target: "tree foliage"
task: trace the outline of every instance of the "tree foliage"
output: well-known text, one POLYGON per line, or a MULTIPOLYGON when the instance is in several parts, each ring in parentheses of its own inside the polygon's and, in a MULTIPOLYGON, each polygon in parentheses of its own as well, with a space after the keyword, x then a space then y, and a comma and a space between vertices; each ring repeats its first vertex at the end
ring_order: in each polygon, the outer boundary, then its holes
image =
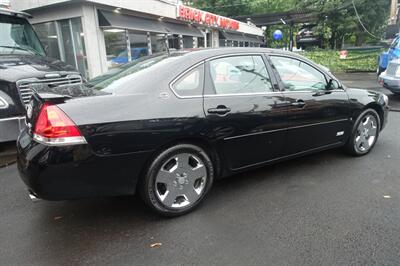
MULTIPOLYGON (((251 15, 263 13, 270 13, 286 11, 310 10, 318 14, 318 18, 316 22, 318 31, 329 40, 331 47, 340 47, 342 40, 355 36, 355 44, 360 45, 368 38, 372 38, 361 25, 357 17, 351 0, 185 0, 184 3, 207 11, 230 17, 245 15, 251 15)), ((360 19, 368 31, 379 38, 383 36, 384 30, 388 17, 390 5, 390 0, 354 0, 360 19)))

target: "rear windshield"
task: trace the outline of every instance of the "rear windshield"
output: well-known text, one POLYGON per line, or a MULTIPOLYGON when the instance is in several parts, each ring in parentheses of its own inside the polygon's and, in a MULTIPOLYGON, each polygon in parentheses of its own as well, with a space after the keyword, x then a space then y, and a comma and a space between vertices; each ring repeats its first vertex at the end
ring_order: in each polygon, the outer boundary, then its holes
POLYGON ((139 59, 121 66, 112 69, 108 72, 87 82, 87 86, 92 88, 106 92, 112 93, 121 90, 125 89, 127 84, 131 88, 135 85, 134 81, 138 79, 144 73, 148 73, 149 71, 152 73, 157 73, 157 69, 162 66, 170 63, 180 57, 184 53, 175 53, 170 55, 166 54, 158 54, 149 56, 145 56, 139 59))

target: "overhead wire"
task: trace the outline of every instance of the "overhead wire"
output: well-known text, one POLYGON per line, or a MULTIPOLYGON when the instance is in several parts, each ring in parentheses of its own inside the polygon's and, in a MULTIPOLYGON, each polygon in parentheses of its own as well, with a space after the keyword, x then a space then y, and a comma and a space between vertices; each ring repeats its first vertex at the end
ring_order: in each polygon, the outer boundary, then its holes
POLYGON ((376 36, 376 35, 373 34, 369 31, 368 30, 363 23, 360 17, 357 9, 355 5, 354 0, 352 2, 352 3, 356 16, 358 20, 358 21, 366 33, 367 33, 371 36, 377 39, 381 39, 381 38, 376 36))

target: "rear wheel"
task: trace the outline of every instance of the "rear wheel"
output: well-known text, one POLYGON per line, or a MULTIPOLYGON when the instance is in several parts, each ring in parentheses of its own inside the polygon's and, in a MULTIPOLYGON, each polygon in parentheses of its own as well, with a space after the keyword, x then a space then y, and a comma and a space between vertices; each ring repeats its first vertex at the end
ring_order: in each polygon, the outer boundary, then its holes
POLYGON ((380 128, 380 120, 379 116, 375 110, 371 109, 367 109, 361 114, 354 125, 351 135, 346 145, 346 148, 349 153, 356 156, 362 156, 368 154, 372 149, 376 143, 379 136, 380 128))
POLYGON ((214 177, 213 165, 209 157, 204 150, 199 147, 189 144, 179 144, 165 150, 158 155, 151 164, 142 183, 141 190, 142 197, 147 204, 149 206, 159 214, 167 216, 178 216, 190 212, 200 204, 210 189, 212 185, 214 177))

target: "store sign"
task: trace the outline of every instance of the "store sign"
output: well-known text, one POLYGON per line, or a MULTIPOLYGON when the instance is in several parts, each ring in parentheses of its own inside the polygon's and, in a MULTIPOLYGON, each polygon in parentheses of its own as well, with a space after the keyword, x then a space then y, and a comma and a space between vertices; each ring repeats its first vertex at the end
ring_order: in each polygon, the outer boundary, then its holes
POLYGON ((239 22, 235 20, 203 11, 193 8, 181 5, 178 8, 178 18, 182 20, 188 21, 205 25, 215 27, 222 28, 220 29, 239 30, 239 22))

